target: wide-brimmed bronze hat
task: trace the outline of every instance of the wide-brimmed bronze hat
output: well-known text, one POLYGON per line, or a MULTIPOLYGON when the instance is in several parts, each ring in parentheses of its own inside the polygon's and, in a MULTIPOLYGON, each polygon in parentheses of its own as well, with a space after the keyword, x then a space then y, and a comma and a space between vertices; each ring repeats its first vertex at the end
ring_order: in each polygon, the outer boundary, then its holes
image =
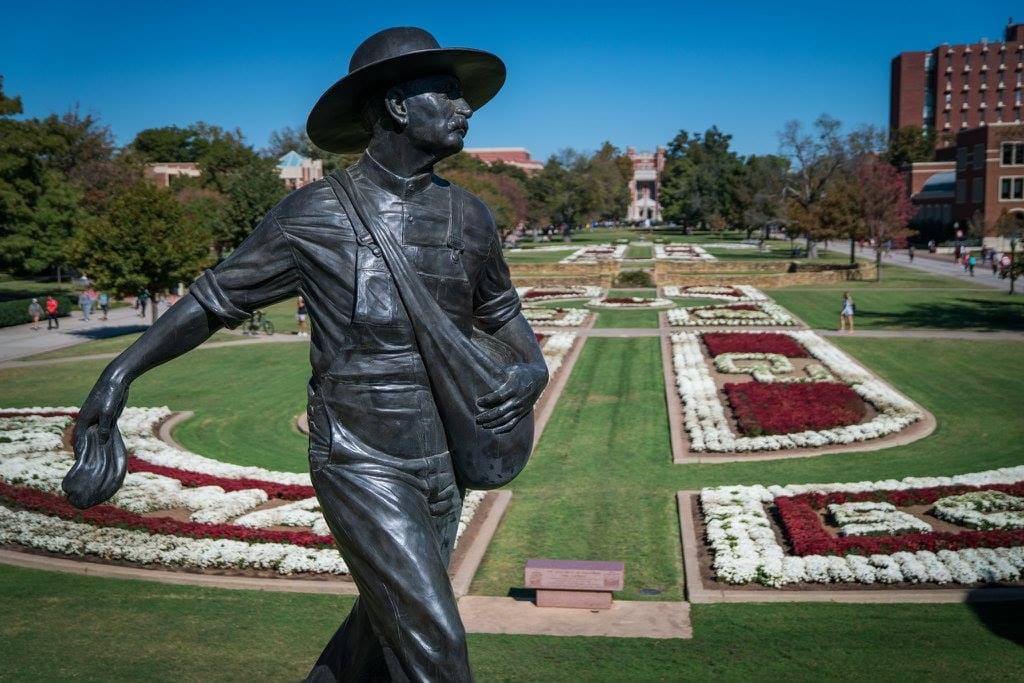
POLYGON ((361 110, 366 96, 376 90, 408 80, 436 74, 450 74, 460 79, 464 98, 473 109, 477 109, 494 97, 505 81, 506 71, 504 63, 493 53, 469 48, 442 48, 430 32, 414 27, 397 27, 383 30, 369 37, 355 50, 349 65, 349 72, 326 91, 313 108, 307 120, 307 133, 315 145, 329 152, 346 153, 362 151, 372 136, 362 125, 361 110))

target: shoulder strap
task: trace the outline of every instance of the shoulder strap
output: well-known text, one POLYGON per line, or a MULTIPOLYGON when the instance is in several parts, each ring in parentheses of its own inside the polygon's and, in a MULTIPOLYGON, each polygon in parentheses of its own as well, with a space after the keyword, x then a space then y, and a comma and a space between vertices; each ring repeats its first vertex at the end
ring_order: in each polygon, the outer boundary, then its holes
POLYGON ((349 197, 349 193, 343 190, 343 186, 340 181, 341 177, 348 178, 347 171, 334 171, 326 177, 336 197, 350 220, 358 243, 362 246, 369 248, 376 257, 380 257, 382 252, 367 229, 349 197))
POLYGON ((464 200, 463 191, 455 185, 449 184, 449 225, 447 237, 447 245, 451 252, 452 261, 458 261, 464 251, 465 246, 463 237, 464 233, 464 200))

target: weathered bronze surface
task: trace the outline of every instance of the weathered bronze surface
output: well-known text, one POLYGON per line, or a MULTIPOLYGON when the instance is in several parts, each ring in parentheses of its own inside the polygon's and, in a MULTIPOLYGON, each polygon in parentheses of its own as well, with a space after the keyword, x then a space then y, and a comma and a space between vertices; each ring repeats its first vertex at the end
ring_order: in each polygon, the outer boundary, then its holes
POLYGON ((279 203, 235 252, 194 282, 189 292, 104 371, 81 408, 75 431, 76 463, 63 482, 71 503, 84 508, 109 499, 123 482, 128 457, 115 423, 127 400, 130 383, 145 371, 195 348, 221 327, 237 327, 256 309, 301 293, 312 318, 309 412, 311 477, 324 515, 361 594, 355 606, 310 672, 309 680, 471 680, 464 630, 447 574, 466 484, 493 486, 505 482, 525 464, 533 405, 547 381, 547 370, 535 336, 521 313, 491 213, 478 198, 432 174, 434 163, 461 150, 472 112, 493 97, 504 83, 505 67, 496 56, 479 50, 441 48, 431 34, 417 28, 393 28, 371 36, 356 49, 347 75, 325 92, 310 114, 306 130, 317 145, 332 152, 366 151, 345 174, 301 187, 279 203))

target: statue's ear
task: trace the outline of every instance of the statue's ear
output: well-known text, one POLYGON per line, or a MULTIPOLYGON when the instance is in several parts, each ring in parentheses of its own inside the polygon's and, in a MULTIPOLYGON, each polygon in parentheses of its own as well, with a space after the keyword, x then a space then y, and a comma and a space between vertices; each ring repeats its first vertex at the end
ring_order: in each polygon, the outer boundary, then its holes
POLYGON ((395 86, 388 89, 385 95, 385 108, 389 116, 400 126, 405 126, 408 122, 408 110, 404 93, 399 87, 395 86))

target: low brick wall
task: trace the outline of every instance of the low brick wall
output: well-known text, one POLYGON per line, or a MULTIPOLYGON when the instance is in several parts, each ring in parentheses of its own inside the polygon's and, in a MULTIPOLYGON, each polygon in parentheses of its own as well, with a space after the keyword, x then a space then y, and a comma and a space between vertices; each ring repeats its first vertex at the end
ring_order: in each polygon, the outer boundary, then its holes
POLYGON ((707 274, 714 274, 742 272, 759 273, 782 273, 788 271, 791 265, 790 261, 777 260, 757 261, 680 261, 659 260, 655 261, 655 277, 679 273, 688 275, 696 273, 707 274))
POLYGON ((683 286, 737 284, 747 284, 762 288, 776 288, 800 285, 840 283, 850 281, 875 279, 876 269, 873 263, 859 262, 853 266, 845 264, 807 264, 796 262, 782 262, 782 267, 774 270, 750 271, 742 263, 742 272, 738 272, 740 263, 732 262, 732 272, 709 273, 705 272, 689 272, 673 269, 669 272, 655 270, 655 278, 658 286, 672 285, 683 286))
POLYGON ((594 275, 609 275, 613 277, 620 271, 619 263, 615 261, 603 261, 594 263, 570 263, 566 264, 554 263, 541 263, 509 264, 512 277, 545 276, 572 277, 572 276, 587 277, 594 275))
POLYGON ((578 285, 583 286, 598 286, 606 288, 611 288, 614 276, 597 274, 570 276, 563 276, 548 274, 524 276, 513 274, 512 281, 516 287, 558 287, 578 285))

